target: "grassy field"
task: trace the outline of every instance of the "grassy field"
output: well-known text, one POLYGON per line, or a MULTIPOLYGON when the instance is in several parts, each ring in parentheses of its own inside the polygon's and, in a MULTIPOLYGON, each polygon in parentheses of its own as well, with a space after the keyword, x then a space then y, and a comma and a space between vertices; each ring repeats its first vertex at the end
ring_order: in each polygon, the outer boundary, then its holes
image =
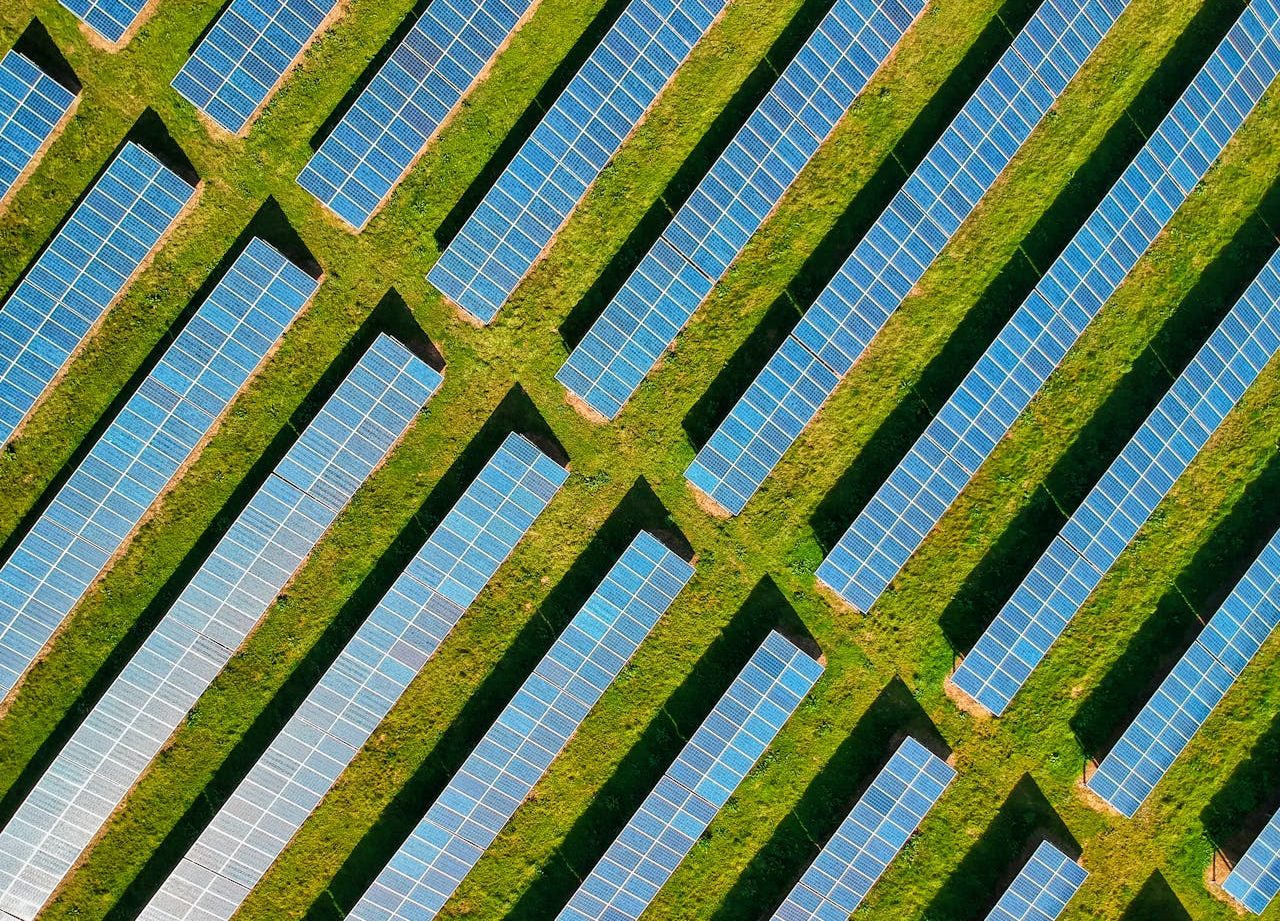
POLYGON ((167 133, 204 180, 203 197, 0 460, 0 540, 22 533, 127 384, 152 360, 251 230, 315 257, 327 276, 321 291, 197 459, 27 678, 0 723, 0 819, 6 819, 374 330, 422 328, 448 361, 444 387, 397 451, 356 497, 260 627, 203 698, 46 914, 49 919, 131 919, 508 430, 543 431, 566 448, 573 477, 241 911, 241 919, 337 919, 352 905, 639 526, 679 530, 698 554, 698 574, 449 906, 447 918, 544 921, 558 910, 771 625, 810 632, 829 660, 824 678, 653 905, 650 918, 754 921, 781 897, 906 730, 954 750, 960 777, 858 914, 868 919, 978 920, 1038 835, 1078 844, 1093 875, 1065 917, 1169 921, 1234 917, 1204 886, 1204 874, 1247 843, 1280 797, 1280 642, 1273 638, 1134 821, 1099 812, 1085 803, 1077 784, 1090 759, 1100 758, 1280 519, 1280 372, 1270 367, 1107 578, 1002 720, 972 720, 945 698, 942 680, 1273 248, 1280 225, 1280 94, 1275 89, 870 617, 834 608, 815 591, 813 569, 1127 162, 1244 5, 1240 0, 1138 0, 816 421, 739 519, 716 521, 700 510, 681 475, 693 454, 1035 6, 1027 0, 936 0, 617 422, 598 427, 573 412, 551 375, 827 7, 823 0, 734 0, 493 326, 477 331, 444 305, 423 278, 446 241, 623 5, 619 0, 546 0, 367 231, 353 237, 293 183, 323 126, 415 6, 413 0, 349 0, 346 14, 314 45, 244 141, 214 137, 168 85, 221 0, 158 0, 144 29, 117 55, 93 48, 56 0, 20 0, 0 6, 0 46, 8 47, 37 15, 85 86, 78 113, 0 219, 0 291, 9 288, 126 135, 167 133))

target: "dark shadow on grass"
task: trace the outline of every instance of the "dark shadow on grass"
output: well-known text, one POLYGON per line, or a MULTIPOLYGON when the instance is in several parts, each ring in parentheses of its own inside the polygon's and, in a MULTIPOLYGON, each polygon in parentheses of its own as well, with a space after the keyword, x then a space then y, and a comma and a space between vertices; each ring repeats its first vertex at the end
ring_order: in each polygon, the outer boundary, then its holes
POLYGON ((795 326, 807 305, 812 303, 895 195, 1010 44, 1037 6, 1033 0, 1005 0, 996 16, 988 24, 953 71, 946 78, 885 159, 857 193, 831 230, 823 237, 783 293, 769 308, 761 322, 732 356, 684 418, 682 423, 690 443, 700 450, 780 344, 795 326))
POLYGON ((1172 890, 1160 871, 1154 871, 1121 917, 1121 921, 1192 921, 1191 916, 1172 890))
POLYGON ((34 17, 15 43, 13 49, 22 54, 49 76, 65 88, 78 95, 82 87, 81 82, 40 20, 34 17))
POLYGON ((1238 765, 1231 775, 1214 794, 1200 814, 1207 836, 1216 849, 1234 866, 1280 807, 1280 715, 1277 715, 1252 748, 1248 757, 1238 765))
POLYGON ((506 921, 542 921, 555 917, 599 859, 747 661, 773 628, 795 638, 807 638, 807 631, 779 588, 767 577, 757 584, 748 598, 671 696, 568 832, 549 863, 543 867, 506 916, 506 921))
POLYGON ((914 444, 932 416, 946 402, 1055 259, 1061 253, 1145 142, 1146 135, 1172 106, 1234 20, 1225 2, 1203 7, 1123 113, 1023 239, 1019 252, 1007 263, 962 320, 937 356, 930 360, 912 391, 930 409, 923 418, 913 399, 891 413, 814 512, 811 523, 820 544, 829 551, 903 457, 897 445, 914 444))
POLYGON ((211 524, 207 527, 83 689, 0 801, 0 827, 7 823, 73 733, 158 624, 298 436, 361 357, 379 332, 418 328, 415 320, 398 297, 386 297, 369 315, 228 498, 211 524))
POLYGON ((986 917, 1043 840, 1047 840, 1069 857, 1078 860, 1082 849, 1029 774, 1024 774, 979 839, 969 850, 932 900, 922 917, 935 921, 978 921, 986 917))
POLYGON ((769 917, 892 755, 903 738, 909 734, 944 759, 951 754, 933 724, 902 681, 895 677, 879 694, 852 731, 806 789, 793 811, 787 815, 740 875, 714 915, 712 921, 752 921, 769 917))
POLYGON ((833 0, 805 0, 802 6, 719 114, 620 248, 559 327, 559 333, 568 350, 572 351, 635 269, 751 114, 774 85, 782 71, 792 60, 833 5, 833 0))

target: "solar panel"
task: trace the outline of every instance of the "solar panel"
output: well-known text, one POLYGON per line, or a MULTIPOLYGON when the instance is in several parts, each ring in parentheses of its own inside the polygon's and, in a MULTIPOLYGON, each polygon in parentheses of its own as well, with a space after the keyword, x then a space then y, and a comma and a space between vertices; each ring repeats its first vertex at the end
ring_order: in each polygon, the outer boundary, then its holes
POLYGON ((1069 80, 1127 6, 1129 0, 1045 0, 961 110, 764 369, 685 471, 686 480, 730 513, 738 514, 951 238, 1048 111, 1069 80), (776 385, 813 362, 823 365, 821 373, 809 375, 795 389, 776 385))
POLYGON ((232 0, 173 80, 172 87, 220 126, 233 134, 241 134, 337 6, 339 0, 232 0))
POLYGON ((143 516, 195 452, 235 396, 314 293, 319 283, 261 240, 253 238, 127 402, 0 569, 0 699, 7 695, 68 614, 129 538, 143 516))
POLYGON ((566 221, 577 204, 726 5, 726 0, 632 0, 550 109, 430 271, 427 278, 449 299, 480 322, 490 322, 566 221))
POLYGON ((1257 0, 1250 5, 1131 164, 1006 325, 819 568, 817 577, 858 610, 868 610, 990 454, 1107 300, 1115 292, 1241 124, 1280 69, 1280 46, 1275 42, 1280 13, 1274 0, 1257 0))
POLYGON ((1276 252, 1071 517, 954 674, 953 684, 991 713, 1000 715, 1103 577, 1280 347, 1280 254, 1276 252))
POLYGON ((113 44, 119 44, 134 25, 139 15, 150 0, 59 0, 60 4, 75 15, 101 37, 113 44))
POLYGON ((1272 818, 1223 883, 1223 889, 1244 908, 1254 914, 1261 914, 1280 891, 1280 811, 1272 818))
POLYGON ((908 735, 773 916, 773 921, 844 921, 857 908, 955 776, 955 770, 908 735))
POLYGON ((433 0, 302 171, 296 181, 354 230, 362 229, 406 173, 451 112, 474 85, 534 6, 534 0, 433 0))
POLYGON ((140 921, 226 921, 230 919, 457 622, 478 591, 491 578, 567 478, 567 471, 518 434, 511 434, 480 473, 261 756, 139 916, 140 921))
POLYGON ((167 232, 196 190, 144 149, 128 141, 0 308, 0 445, 5 444, 167 232))
POLYGON ((558 916, 558 921, 636 921, 672 874, 820 676, 824 667, 777 632, 771 632, 558 916))
POLYGON ((1280 534, 1272 539, 1112 749, 1088 782, 1089 788, 1121 813, 1133 816, 1280 622, 1280 534))
POLYGON ((348 916, 355 921, 423 921, 434 918, 519 807, 691 576, 694 568, 647 533, 640 533, 529 677, 348 916))
POLYGON ((617 414, 747 243, 923 8, 926 0, 838 0, 795 57, 558 372, 557 379, 591 409, 612 420, 617 414))
POLYGON ((270 474, 163 618, 79 726, 0 833, 0 910, 24 921, 32 920, 178 725, 261 618, 358 487, 393 446, 437 388, 442 377, 385 334, 373 344, 270 474))
POLYGON ((52 138, 56 129, 70 113, 77 95, 64 87, 16 50, 9 50, 0 61, 0 202, 6 198, 52 138))
POLYGON ((1055 921, 1076 893, 1089 873, 1047 841, 1043 841, 988 915, 986 921, 1055 921))

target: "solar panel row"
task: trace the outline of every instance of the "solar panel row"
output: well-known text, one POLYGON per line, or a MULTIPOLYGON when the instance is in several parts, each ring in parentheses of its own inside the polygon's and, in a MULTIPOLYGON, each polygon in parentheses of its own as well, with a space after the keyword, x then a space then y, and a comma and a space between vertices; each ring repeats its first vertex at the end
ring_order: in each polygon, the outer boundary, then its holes
POLYGON ((953 684, 991 713, 1001 714, 1081 606, 1280 347, 1280 256, 1277 252, 1245 292, 1074 513, 954 674, 953 684))
POLYGON ((821 675, 824 667, 779 633, 770 633, 558 916, 558 921, 636 921, 673 873, 821 675))
POLYGON ((441 376, 388 336, 378 338, 281 460, 162 619, 79 726, 0 833, 0 910, 24 921, 32 920, 178 725, 256 625, 358 487, 401 436, 440 384, 441 376))
POLYGON ((70 112, 77 95, 56 81, 17 50, 9 50, 0 61, 0 201, 4 200, 50 140, 56 129, 70 112))
POLYGON ((443 294, 480 322, 489 323, 567 220, 573 209, 725 6, 726 0, 632 0, 550 109, 427 275, 443 294))
POLYGON ((759 226, 761 225, 923 8, 926 0, 839 0, 823 19, 787 68, 557 373, 557 380, 595 411, 613 420, 759 226))
POLYGON ((986 921, 1055 921, 1089 875, 1079 864, 1069 858, 1048 841, 1043 841, 988 915, 986 921))
POLYGON ((1255 914, 1261 914, 1280 891, 1280 811, 1271 819, 1223 883, 1223 889, 1244 908, 1255 914))
POLYGON ((955 776, 954 769, 908 735, 772 917, 776 921, 846 921, 892 862, 955 776))
POLYGON ((339 0, 232 0, 173 80, 172 85, 180 94, 224 129, 234 134, 240 134, 281 81, 283 77, 337 6, 339 0))
POLYGON ((157 245, 196 190, 142 148, 129 141, 104 172, 0 308, 0 446, 7 441, 157 245))
POLYGON ((68 614, 125 543, 146 512, 191 457, 233 399, 315 292, 319 283, 259 239, 250 242, 58 492, 0 569, 0 697, 7 695, 68 614))
POLYGON ((479 78, 535 4, 534 0, 432 0, 422 15, 301 172, 298 183, 355 230, 361 230, 399 182, 450 113, 479 78))
POLYGON ((228 921, 395 704, 422 666, 431 658, 481 587, 488 582, 565 481, 568 472, 516 433, 504 442, 296 711, 139 916, 144 921, 228 921))
POLYGON ((349 915, 353 921, 425 921, 435 917, 506 824, 692 575, 694 568, 644 531, 639 533, 491 727, 349 915))
POLYGON ((739 513, 832 392, 994 182, 1126 6, 1128 0, 1047 0, 1040 7, 830 282, 686 470, 686 480, 732 514, 739 513))
POLYGON ((113 44, 119 44, 134 25, 139 15, 150 0, 59 0, 60 3, 100 36, 113 44))
MULTIPOLYGON (((860 514, 818 570, 818 578, 858 610, 869 609, 991 453, 1104 304, 1118 288, 1251 111, 1280 69, 1280 47, 1276 40, 1280 11, 1275 0, 1254 0, 1140 152, 912 447, 860 514)), ((1075 580, 1078 561, 1064 563, 1075 580)))

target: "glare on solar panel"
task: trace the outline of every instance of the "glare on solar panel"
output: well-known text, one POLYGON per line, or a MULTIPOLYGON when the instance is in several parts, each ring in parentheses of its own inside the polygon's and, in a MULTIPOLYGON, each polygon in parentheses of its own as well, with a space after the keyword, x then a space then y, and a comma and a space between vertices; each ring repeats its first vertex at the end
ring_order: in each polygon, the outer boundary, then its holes
POLYGON ((1055 921, 1089 875, 1079 864, 1069 858, 1048 841, 1043 841, 988 915, 986 921, 1055 921))
POLYGON ((0 910, 24 921, 32 920, 183 718, 259 621, 355 491, 397 441, 441 383, 441 376, 389 336, 379 336, 277 465, 152 632, 76 730, 0 832, 0 910))
POLYGON ((0 61, 0 203, 4 202, 35 163, 54 135, 73 110, 77 95, 47 74, 17 50, 9 50, 0 61))
POLYGON ((1276 812, 1223 883, 1223 890, 1244 908, 1254 914, 1262 914, 1280 891, 1280 812, 1276 812))
POLYGON ((142 912, 138 921, 228 921, 241 904, 451 630, 482 586, 486 584, 565 481, 568 472, 519 434, 510 434, 306 698, 142 912))
POLYGON ((76 16, 95 33, 111 45, 121 46, 139 24, 139 16, 151 0, 58 0, 62 5, 76 16))

